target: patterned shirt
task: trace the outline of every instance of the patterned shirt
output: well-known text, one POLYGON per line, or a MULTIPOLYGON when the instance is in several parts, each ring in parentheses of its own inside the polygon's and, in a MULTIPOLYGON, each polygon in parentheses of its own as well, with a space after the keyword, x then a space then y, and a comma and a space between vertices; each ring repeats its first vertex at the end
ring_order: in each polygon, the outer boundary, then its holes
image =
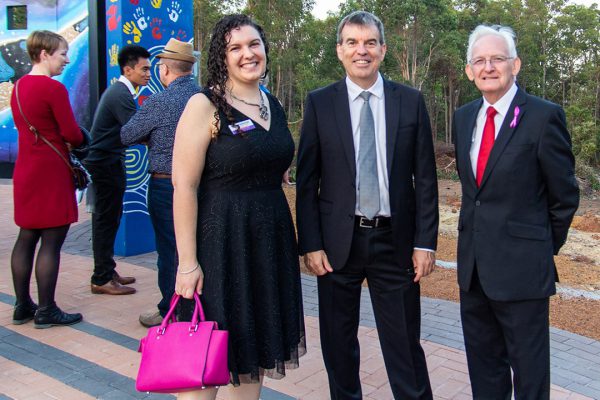
POLYGON ((142 106, 132 118, 121 128, 121 140, 124 145, 131 145, 146 142, 149 149, 149 172, 154 173, 171 174, 172 162, 172 155, 175 133, 178 122, 190 97, 200 92, 200 87, 196 84, 191 75, 176 78, 164 91, 155 94, 146 99, 142 106))

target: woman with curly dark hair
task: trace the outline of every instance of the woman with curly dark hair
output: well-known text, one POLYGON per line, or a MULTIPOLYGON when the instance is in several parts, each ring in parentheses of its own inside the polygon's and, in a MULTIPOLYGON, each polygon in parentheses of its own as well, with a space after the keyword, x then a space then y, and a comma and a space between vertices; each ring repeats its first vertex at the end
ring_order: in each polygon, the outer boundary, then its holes
MULTIPOLYGON (((220 329, 229 330, 229 365, 232 386, 227 387, 226 399, 258 399, 263 376, 282 378, 286 368, 298 367, 298 359, 306 350, 296 238, 289 208, 281 186, 282 176, 292 162, 294 147, 284 111, 276 98, 260 90, 259 81, 267 74, 268 46, 263 29, 245 15, 229 15, 220 20, 214 28, 208 54, 208 84, 204 90, 190 99, 177 128, 173 159, 174 216, 179 262, 175 291, 185 298, 192 299, 194 291, 200 293, 207 319, 218 321, 220 329)), ((208 389, 180 394, 180 399, 215 399, 218 389, 208 389)), ((180 319, 189 318, 194 304, 186 300, 180 310, 180 319)))

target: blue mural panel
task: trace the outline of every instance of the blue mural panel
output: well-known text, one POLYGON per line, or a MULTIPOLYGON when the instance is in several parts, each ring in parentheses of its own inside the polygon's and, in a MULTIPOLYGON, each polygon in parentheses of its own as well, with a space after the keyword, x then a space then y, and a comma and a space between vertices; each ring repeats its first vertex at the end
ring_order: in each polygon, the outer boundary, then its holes
MULTIPOLYGON (((67 87, 72 107, 78 123, 90 128, 92 116, 89 110, 90 85, 89 80, 89 39, 88 2, 80 0, 31 0, 26 2, 28 15, 28 30, 6 30, 7 23, 6 6, 23 5, 24 1, 0 0, 0 163, 14 163, 18 152, 17 133, 9 106, 13 83, 31 70, 31 63, 26 52, 25 41, 31 31, 42 29, 54 31, 64 36, 69 43, 69 53, 70 63, 61 75, 55 78, 67 87)), ((139 107, 147 97, 163 89, 159 79, 155 56, 160 53, 171 37, 191 42, 193 37, 192 0, 106 0, 106 48, 107 82, 112 83, 120 74, 117 59, 118 50, 127 44, 138 44, 148 49, 152 56, 152 77, 148 85, 141 88, 136 95, 136 102, 139 107)), ((146 146, 135 146, 127 151, 126 160, 128 185, 124 200, 124 214, 115 245, 116 254, 128 256, 154 250, 154 237, 147 209, 148 160, 146 146)))
MULTIPOLYGON (((136 95, 136 102, 139 108, 148 96, 163 90, 159 79, 156 55, 160 53, 170 38, 193 42, 192 0, 119 0, 106 2, 106 44, 107 82, 112 83, 121 75, 116 58, 123 45, 135 44, 146 48, 151 53, 152 76, 147 86, 141 87, 136 95)), ((155 250, 154 235, 147 208, 148 169, 147 150, 146 146, 133 146, 127 150, 126 160, 127 187, 123 204, 123 215, 115 244, 115 254, 127 256, 155 250)))
POLYGON ((89 127, 91 123, 91 118, 89 110, 89 49, 88 26, 88 5, 86 1, 76 0, 31 0, 26 2, 9 0, 0 0, 0 162, 13 163, 16 159, 18 149, 17 135, 10 108, 10 98, 13 83, 31 70, 31 63, 26 51, 26 39, 32 31, 44 29, 54 31, 64 36, 69 43, 69 53, 70 63, 62 74, 54 78, 63 83, 67 88, 75 116, 79 124, 89 127), (13 5, 23 5, 24 2, 27 7, 28 30, 7 30, 7 18, 6 7, 13 5))

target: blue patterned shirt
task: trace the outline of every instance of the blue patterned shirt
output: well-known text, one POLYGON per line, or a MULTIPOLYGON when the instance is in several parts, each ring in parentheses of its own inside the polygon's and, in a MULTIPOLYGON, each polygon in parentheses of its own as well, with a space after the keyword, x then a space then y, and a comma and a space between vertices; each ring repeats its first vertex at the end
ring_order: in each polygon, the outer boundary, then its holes
POLYGON ((154 173, 171 174, 173 146, 176 128, 179 120, 189 99, 195 94, 200 92, 200 88, 194 81, 191 75, 176 78, 164 91, 155 94, 146 99, 142 106, 135 114, 121 129, 121 140, 124 145, 131 145, 144 142, 148 145, 149 153, 149 172, 154 173))

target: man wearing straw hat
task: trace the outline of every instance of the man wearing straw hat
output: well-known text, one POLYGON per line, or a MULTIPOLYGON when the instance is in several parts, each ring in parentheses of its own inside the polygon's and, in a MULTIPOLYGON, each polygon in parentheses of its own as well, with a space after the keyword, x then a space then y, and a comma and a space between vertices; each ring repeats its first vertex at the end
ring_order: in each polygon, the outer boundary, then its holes
POLYGON ((171 180, 172 151, 177 124, 189 98, 201 90, 191 75, 195 59, 191 43, 187 43, 171 38, 161 53, 157 55, 160 81, 167 88, 163 91, 153 95, 146 100, 140 109, 134 116, 121 130, 121 138, 124 145, 147 143, 149 151, 149 171, 151 175, 148 196, 148 209, 154 229, 158 256, 158 284, 162 297, 158 305, 158 309, 143 313, 138 317, 141 324, 148 327, 160 324, 169 307, 169 303, 174 291, 176 271, 176 251, 173 221, 173 188, 171 180))

